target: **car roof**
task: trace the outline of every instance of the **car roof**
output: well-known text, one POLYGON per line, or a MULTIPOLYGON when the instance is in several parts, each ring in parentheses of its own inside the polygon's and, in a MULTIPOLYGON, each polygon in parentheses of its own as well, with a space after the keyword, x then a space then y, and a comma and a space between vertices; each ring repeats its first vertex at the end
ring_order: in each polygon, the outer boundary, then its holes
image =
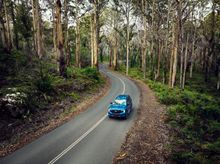
POLYGON ((126 99, 130 96, 128 95, 119 95, 115 98, 118 99, 122 99, 120 100, 126 99))

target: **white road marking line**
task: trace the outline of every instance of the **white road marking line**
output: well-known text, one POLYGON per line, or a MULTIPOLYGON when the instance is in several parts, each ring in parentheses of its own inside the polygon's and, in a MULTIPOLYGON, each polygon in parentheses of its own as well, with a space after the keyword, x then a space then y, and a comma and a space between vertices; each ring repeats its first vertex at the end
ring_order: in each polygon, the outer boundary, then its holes
POLYGON ((114 77, 118 78, 122 83, 123 85, 123 90, 122 94, 126 93, 125 92, 125 88, 126 90, 125 86, 125 82, 120 78, 116 76, 114 77))
MULTIPOLYGON (((104 121, 107 116, 107 114, 104 116, 95 124, 86 132, 75 141, 64 150, 58 155, 47 164, 54 164, 56 162, 63 156, 67 153, 81 141, 89 134, 103 121, 104 121)), ((117 78, 122 82, 123 86, 123 90, 122 94, 126 93, 125 92, 125 85, 124 81, 120 78, 114 75, 113 76, 117 78)), ((112 74, 113 73, 107 72, 108 73, 112 74)), ((102 72, 104 73, 103 70, 102 72)))
POLYGON ((74 142, 64 150, 52 160, 47 164, 53 164, 57 161, 69 151, 74 147, 81 141, 90 133, 107 117, 107 114, 103 117, 95 124, 86 132, 74 142))
MULTIPOLYGON (((110 74, 111 74, 122 82, 123 86, 123 89, 122 94, 124 94, 126 89, 126 87, 125 83, 121 78, 114 75, 110 72, 106 72, 110 74)), ((103 72, 103 71, 102 70, 102 72, 103 72)))

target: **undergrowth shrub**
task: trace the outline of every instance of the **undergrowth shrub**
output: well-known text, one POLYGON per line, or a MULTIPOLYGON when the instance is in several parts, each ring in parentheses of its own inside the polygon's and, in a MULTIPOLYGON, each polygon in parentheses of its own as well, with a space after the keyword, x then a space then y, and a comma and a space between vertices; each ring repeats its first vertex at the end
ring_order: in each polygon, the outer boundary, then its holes
POLYGON ((81 70, 81 74, 88 77, 88 78, 97 80, 98 82, 100 80, 99 71, 98 73, 97 69, 89 67, 87 68, 85 68, 81 70))
POLYGON ((72 99, 74 101, 78 100, 80 98, 79 94, 78 94, 74 92, 70 92, 72 93, 69 93, 69 95, 72 99))
POLYGON ((36 91, 33 87, 29 86, 19 86, 21 87, 5 88, 1 89, 0 92, 0 113, 6 114, 9 116, 16 118, 20 118, 25 117, 31 113, 33 113, 37 105, 37 101, 34 100, 36 92, 36 91))
POLYGON ((42 74, 39 79, 36 80, 35 84, 38 90, 44 93, 51 93, 49 92, 53 91, 52 80, 53 80, 52 76, 51 76, 48 74, 42 74))
POLYGON ((89 80, 95 80, 99 81, 100 79, 100 75, 99 71, 95 68, 88 67, 84 68, 77 68, 71 67, 67 67, 67 77, 70 78, 85 79, 85 78, 89 80))
MULTIPOLYGON (((176 87, 172 89, 165 85, 161 83, 148 80, 143 80, 140 70, 136 69, 131 71, 131 76, 135 78, 141 79, 147 83, 152 90, 154 90, 159 101, 167 106, 167 121, 171 126, 173 131, 174 139, 171 144, 172 148, 172 159, 178 163, 212 163, 220 160, 220 98, 215 91, 207 88, 207 92, 203 93, 199 92, 206 90, 207 85, 205 84, 200 85, 200 82, 193 81, 192 89, 186 85, 186 90, 182 90, 176 87)), ((200 77, 195 77, 198 79, 200 77)))
POLYGON ((74 101, 80 98, 80 92, 84 92, 91 89, 95 88, 99 85, 103 83, 104 81, 99 72, 94 68, 80 68, 68 67, 66 70, 66 78, 59 76, 56 63, 52 63, 50 59, 44 58, 40 60, 35 56, 30 56, 19 51, 12 51, 10 55, 6 54, 1 54, 0 57, 0 114, 4 113, 14 117, 25 117, 38 111, 42 109, 47 109, 48 104, 57 101, 61 101, 69 96, 74 101), (9 88, 15 88, 16 92, 11 92, 9 88))
POLYGON ((28 64, 28 58, 25 54, 24 56, 20 51, 12 51, 10 55, 6 54, 1 54, 0 57, 0 78, 6 78, 8 76, 12 76, 17 74, 19 70, 20 72, 21 70, 21 68, 28 64))
POLYGON ((164 89, 158 82, 153 85, 151 83, 150 87, 156 92, 159 99, 161 103, 168 105, 168 120, 170 124, 174 129, 175 133, 176 141, 173 145, 173 158, 176 162, 180 163, 184 163, 203 162, 207 162, 214 161, 219 158, 220 152, 216 145, 220 144, 219 143, 220 135, 220 105, 217 99, 209 95, 203 94, 198 93, 194 91, 186 90, 183 91, 177 88, 171 89, 167 87, 164 89), (201 145, 209 145, 209 149, 201 145))

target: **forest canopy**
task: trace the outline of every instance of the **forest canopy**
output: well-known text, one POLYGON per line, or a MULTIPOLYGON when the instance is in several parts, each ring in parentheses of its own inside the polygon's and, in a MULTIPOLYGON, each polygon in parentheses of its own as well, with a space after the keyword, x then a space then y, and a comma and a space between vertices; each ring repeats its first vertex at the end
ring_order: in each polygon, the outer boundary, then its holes
POLYGON ((140 67, 144 77, 148 76, 155 80, 161 80, 173 87, 179 83, 180 88, 184 88, 186 80, 186 72, 189 71, 191 78, 194 72, 199 72, 204 74, 204 80, 209 81, 212 77, 216 77, 216 89, 220 89, 219 78, 219 35, 220 29, 219 2, 216 0, 197 0, 185 1, 165 0, 161 1, 155 0, 144 1, 126 0, 96 0, 92 1, 80 0, 65 0, 55 1, 49 0, 45 1, 33 0, 24 1, 8 0, 1 0, 0 4, 1 24, 1 39, 0 46, 2 51, 6 53, 10 53, 14 50, 20 50, 31 56, 36 56, 40 59, 44 60, 50 58, 50 61, 59 65, 59 71, 62 76, 65 76, 65 71, 68 66, 82 67, 89 66, 98 68, 99 59, 109 59, 109 65, 118 70, 118 61, 126 66, 126 74, 129 74, 129 68, 136 66, 140 67))

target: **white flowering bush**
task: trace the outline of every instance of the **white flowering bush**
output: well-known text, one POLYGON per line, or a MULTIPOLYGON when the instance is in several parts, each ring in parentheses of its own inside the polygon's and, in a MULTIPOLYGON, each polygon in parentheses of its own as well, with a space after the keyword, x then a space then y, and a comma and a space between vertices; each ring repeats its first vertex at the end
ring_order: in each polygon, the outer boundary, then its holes
POLYGON ((25 107, 27 100, 27 95, 24 93, 19 91, 15 88, 9 88, 8 87, 6 95, 5 93, 0 100, 0 106, 2 111, 3 109, 3 112, 7 112, 8 113, 14 117, 18 117, 19 115, 23 115, 26 110, 25 107))

